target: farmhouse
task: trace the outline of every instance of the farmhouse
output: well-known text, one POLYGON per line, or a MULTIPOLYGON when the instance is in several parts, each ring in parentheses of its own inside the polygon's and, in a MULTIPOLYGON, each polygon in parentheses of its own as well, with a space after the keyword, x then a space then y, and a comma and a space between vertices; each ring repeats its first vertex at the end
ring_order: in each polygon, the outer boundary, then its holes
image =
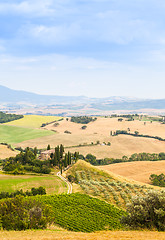
POLYGON ((52 150, 48 150, 41 152, 40 157, 41 160, 48 160, 50 157, 51 153, 55 154, 53 153, 55 153, 55 149, 50 149, 52 150))

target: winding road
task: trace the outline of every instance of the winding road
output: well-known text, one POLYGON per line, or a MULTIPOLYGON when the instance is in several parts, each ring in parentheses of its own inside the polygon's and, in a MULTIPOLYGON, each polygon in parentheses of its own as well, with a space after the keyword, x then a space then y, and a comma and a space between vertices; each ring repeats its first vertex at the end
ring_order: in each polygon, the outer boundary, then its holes
POLYGON ((68 189, 67 194, 71 194, 72 192, 72 186, 70 182, 68 181, 66 180, 68 179, 66 179, 61 175, 60 170, 57 174, 57 176, 61 178, 61 179, 67 183, 68 189))

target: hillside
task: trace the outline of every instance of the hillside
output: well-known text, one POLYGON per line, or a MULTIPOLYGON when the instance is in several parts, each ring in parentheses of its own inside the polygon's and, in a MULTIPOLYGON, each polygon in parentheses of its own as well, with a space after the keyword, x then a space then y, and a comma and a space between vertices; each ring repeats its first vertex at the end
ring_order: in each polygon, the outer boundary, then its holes
POLYGON ((144 183, 148 183, 149 185, 150 181, 149 178, 151 174, 158 174, 165 173, 165 161, 141 161, 139 162, 132 162, 120 163, 102 166, 100 166, 97 168, 104 170, 109 171, 113 173, 117 174, 132 180, 138 181, 144 183))
POLYGON ((29 146, 30 147, 46 148, 48 144, 51 144, 51 148, 62 143, 65 147, 69 147, 68 150, 73 151, 78 151, 84 155, 90 153, 94 154, 98 158, 102 158, 109 157, 120 158, 124 155, 129 156, 134 153, 147 152, 151 153, 155 152, 156 153, 163 152, 165 148, 165 142, 153 139, 145 138, 140 138, 132 136, 123 135, 115 136, 110 136, 110 131, 122 130, 126 130, 129 128, 131 132, 137 131, 142 134, 147 134, 155 136, 159 136, 165 138, 165 124, 161 124, 160 122, 153 122, 147 121, 144 126, 144 121, 134 120, 136 121, 125 121, 128 119, 124 119, 123 122, 119 122, 117 118, 111 118, 97 117, 97 120, 94 122, 87 123, 87 127, 84 131, 80 128, 84 125, 65 120, 67 119, 65 117, 63 121, 60 121, 58 125, 52 124, 47 125, 45 129, 49 130, 53 130, 57 132, 57 135, 48 136, 41 138, 26 141, 18 143, 17 145, 23 147, 29 146), (110 142, 112 146, 104 145, 109 142, 110 142), (67 129, 71 134, 64 133, 67 129), (98 140, 99 144, 95 145, 98 140))
MULTIPOLYGON (((148 185, 140 184, 140 182, 136 182, 115 174, 112 172, 105 171, 96 167, 95 167, 84 161, 80 160, 74 165, 67 171, 66 176, 72 175, 70 176, 72 176, 74 180, 73 181, 81 188, 83 192, 87 194, 114 204, 121 208, 125 208, 126 204, 130 203, 132 196, 138 195, 139 196, 143 196, 149 191, 156 188, 148 185)), ((77 185, 73 185, 73 190, 74 188, 77 185)))
POLYGON ((4 158, 12 157, 16 156, 17 153, 14 151, 13 151, 10 149, 5 145, 0 144, 0 159, 6 159, 4 158))

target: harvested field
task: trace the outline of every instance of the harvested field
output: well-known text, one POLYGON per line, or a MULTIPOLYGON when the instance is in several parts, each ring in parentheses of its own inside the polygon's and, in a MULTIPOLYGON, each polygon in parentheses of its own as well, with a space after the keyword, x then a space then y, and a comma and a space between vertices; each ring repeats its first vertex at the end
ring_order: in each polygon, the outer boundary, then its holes
MULTIPOLYGON (((165 142, 161 142, 157 140, 153 139, 133 137, 134 136, 127 136, 121 135, 119 136, 106 138, 107 140, 111 142, 111 146, 99 145, 80 146, 74 147, 66 148, 67 151, 73 152, 77 151, 81 154, 86 155, 90 153, 94 154, 97 158, 105 158, 107 157, 120 158, 124 155, 130 156, 131 154, 136 153, 146 152, 151 153, 159 153, 164 151, 165 147, 165 142)), ((77 135, 61 134, 57 133, 57 134, 51 136, 47 136, 43 138, 34 139, 22 142, 16 145, 24 148, 28 146, 31 147, 46 148, 49 143, 53 149, 55 145, 60 145, 61 143, 65 146, 74 146, 79 144, 90 143, 93 141, 94 143, 98 140, 95 139, 99 139, 101 138, 96 138, 94 134, 93 138, 92 140, 92 136, 85 136, 77 135)), ((105 142, 105 137, 104 140, 105 142)))
POLYGON ((111 172, 125 177, 132 180, 138 181, 144 183, 150 183, 149 178, 151 174, 159 174, 164 173, 165 175, 165 160, 161 160, 163 161, 142 161, 130 162, 113 164, 109 165, 101 166, 98 167, 99 169, 106 170, 111 172))
POLYGON ((21 141, 16 145, 24 148, 28 146, 31 147, 46 148, 49 143, 52 148, 62 143, 65 146, 78 146, 70 149, 71 152, 78 151, 84 155, 90 153, 95 154, 97 158, 101 158, 110 157, 119 158, 125 155, 129 156, 134 153, 147 152, 152 153, 156 153, 163 152, 165 148, 165 142, 154 139, 134 137, 134 136, 123 135, 115 136, 110 136, 110 131, 121 130, 127 130, 129 127, 131 132, 138 131, 139 133, 153 135, 153 136, 157 135, 158 136, 165 137, 165 124, 161 124, 158 122, 146 122, 146 126, 144 123, 145 122, 136 120, 134 121, 128 121, 118 122, 118 118, 106 118, 100 117, 94 122, 90 122, 85 130, 80 129, 84 124, 79 124, 65 120, 58 122, 58 125, 54 124, 50 124, 44 129, 57 131, 57 134, 40 138, 27 140, 22 142, 21 141), (103 145, 104 141, 106 144, 110 142, 112 146, 103 145), (79 147, 80 143, 82 145, 87 145, 89 146, 79 147), (71 134, 64 133, 67 129, 71 134), (98 140, 101 144, 95 145, 98 140), (90 144, 93 143, 93 145, 90 144))
POLYGON ((79 233, 66 231, 58 228, 53 229, 55 230, 40 230, 30 231, 32 230, 26 231, 2 231, 0 232, 1 238, 1 240, 19 240, 17 239, 26 240, 37 240, 35 239, 44 240, 90 240, 141 240, 164 240, 165 238, 165 233, 161 232, 145 231, 108 231, 93 233, 85 233, 77 232, 79 233))
POLYGON ((14 151, 13 151, 6 146, 7 145, 1 145, 0 143, 0 159, 3 159, 11 157, 16 156, 17 153, 14 151))

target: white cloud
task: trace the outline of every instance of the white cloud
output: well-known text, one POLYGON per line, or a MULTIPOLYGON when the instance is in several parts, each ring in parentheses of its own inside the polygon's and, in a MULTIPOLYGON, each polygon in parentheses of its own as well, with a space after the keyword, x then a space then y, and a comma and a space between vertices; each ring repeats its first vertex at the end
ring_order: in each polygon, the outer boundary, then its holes
POLYGON ((34 40, 38 41, 47 45, 51 43, 51 44, 55 45, 57 43, 63 43, 70 40, 74 41, 74 38, 81 36, 83 33, 83 31, 80 26, 76 23, 72 23, 70 24, 66 24, 54 26, 38 25, 29 25, 23 26, 19 32, 19 34, 34 40))
POLYGON ((27 14, 31 14, 34 16, 40 16, 49 15, 54 13, 54 9, 51 9, 51 8, 53 1, 51 0, 34 0, 36 1, 30 0, 26 0, 28 1, 23 1, 19 3, 0 3, 0 13, 3 14, 17 14, 22 15, 27 14))
POLYGON ((97 14, 98 28, 97 30, 98 38, 103 41, 110 42, 114 42, 120 44, 127 44, 133 41, 143 41, 143 43, 150 39, 153 26, 152 22, 143 19, 132 15, 133 14, 125 12, 117 10, 116 10, 114 11, 109 11, 101 12, 97 14))
POLYGON ((118 96, 122 95, 142 97, 163 97, 164 91, 164 82, 165 70, 157 71, 157 65, 154 69, 149 66, 140 66, 129 64, 98 60, 91 58, 86 58, 74 57, 54 54, 52 55, 44 55, 33 59, 29 58, 14 57, 2 55, 0 57, 1 84, 17 89, 21 89, 46 94, 71 95, 82 95, 102 97, 115 95, 118 96), (5 62, 1 60, 5 58, 5 62))

